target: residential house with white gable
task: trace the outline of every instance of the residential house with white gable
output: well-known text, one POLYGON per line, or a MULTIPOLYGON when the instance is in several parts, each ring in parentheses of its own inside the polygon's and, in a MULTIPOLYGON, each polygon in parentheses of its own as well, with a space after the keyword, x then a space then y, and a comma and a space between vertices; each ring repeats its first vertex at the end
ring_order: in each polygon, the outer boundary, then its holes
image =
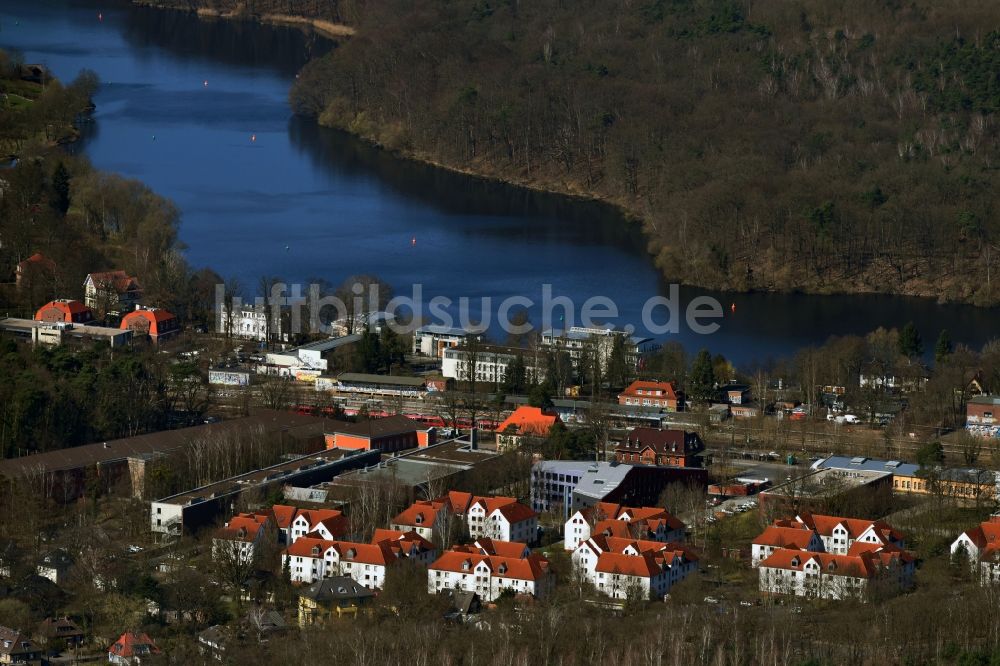
POLYGON ((796 521, 805 525, 817 533, 823 543, 825 552, 836 554, 846 554, 856 541, 885 545, 892 545, 905 549, 905 541, 902 534, 883 521, 875 521, 805 513, 796 517, 796 521))
POLYGON ((767 527, 764 532, 753 540, 751 550, 751 562, 753 567, 757 567, 761 561, 765 559, 779 549, 786 549, 819 552, 824 550, 824 544, 817 533, 804 524, 796 521, 784 521, 785 524, 776 524, 767 527))
POLYGON ((270 514, 258 513, 240 513, 235 516, 214 534, 212 545, 213 558, 217 559, 228 558, 236 558, 243 563, 251 563, 257 556, 259 550, 273 528, 273 523, 270 514))
POLYGON ((340 538, 348 534, 350 527, 349 519, 341 512, 333 509, 318 509, 316 510, 299 510, 290 524, 290 543, 294 543, 298 539, 307 535, 316 538, 331 540, 340 538))
POLYGON ((684 545, 647 540, 597 535, 578 545, 571 557, 577 574, 592 584, 598 592, 615 599, 627 599, 631 594, 646 599, 662 599, 676 583, 698 569, 698 557, 684 545))
POLYGON ((412 559, 425 566, 433 562, 437 554, 433 544, 416 533, 377 529, 370 544, 323 539, 312 535, 299 537, 282 554, 283 566, 287 568, 292 582, 310 583, 334 576, 349 576, 358 583, 370 589, 383 588, 387 567, 399 560, 412 559))
POLYGON ((349 576, 358 583, 370 589, 381 589, 384 585, 387 567, 397 559, 390 545, 386 542, 371 544, 327 540, 307 536, 299 538, 285 550, 283 556, 284 566, 288 569, 292 582, 312 583, 323 578, 335 576, 349 576))
POLYGON ((592 507, 577 511, 568 519, 564 526, 564 550, 572 551, 593 535, 601 534, 623 538, 631 538, 663 542, 681 542, 685 539, 686 525, 664 509, 652 507, 627 507, 611 503, 601 502, 592 507))
POLYGON ((777 550, 759 563, 759 584, 761 593, 830 599, 863 598, 881 581, 887 591, 895 591, 911 585, 914 563, 913 556, 893 545, 886 546, 870 543, 857 543, 850 548, 848 554, 839 554, 782 549, 777 550))
POLYGON ((544 598, 552 589, 554 582, 547 559, 537 554, 530 554, 525 557, 513 557, 494 554, 485 554, 478 546, 459 546, 443 553, 428 569, 428 592, 439 593, 446 590, 459 590, 476 593, 483 601, 495 601, 506 589, 518 594, 544 598))
POLYGON ((533 544, 537 536, 538 514, 528 507, 518 502, 515 498, 499 496, 492 497, 473 497, 466 511, 455 511, 456 515, 464 516, 467 523, 469 535, 473 538, 487 537, 502 541, 521 541, 533 544))
POLYGON ((951 545, 951 557, 962 555, 966 557, 974 571, 979 570, 980 583, 984 585, 1000 583, 1000 516, 992 516, 987 520, 974 528, 962 533, 951 545))
POLYGON ((384 543, 388 545, 396 558, 400 560, 409 559, 428 567, 437 557, 437 549, 432 542, 414 531, 404 531, 379 528, 375 530, 371 542, 375 544, 384 543))
POLYGON ((425 539, 437 543, 443 542, 450 525, 451 509, 450 503, 446 498, 436 500, 419 500, 393 518, 390 524, 390 529, 394 530, 415 532, 425 539))

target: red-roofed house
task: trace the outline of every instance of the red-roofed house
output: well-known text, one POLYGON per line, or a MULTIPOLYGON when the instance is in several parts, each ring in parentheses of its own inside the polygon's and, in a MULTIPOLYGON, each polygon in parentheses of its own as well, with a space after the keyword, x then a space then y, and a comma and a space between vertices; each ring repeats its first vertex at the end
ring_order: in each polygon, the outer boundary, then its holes
POLYGON ((240 513, 235 516, 213 535, 213 558, 219 559, 226 558, 238 558, 240 562, 247 563, 253 562, 257 556, 259 548, 267 537, 274 524, 269 513, 240 513))
POLYGON ((433 593, 457 589, 478 594, 483 601, 494 601, 506 590, 511 590, 517 594, 529 595, 541 598, 548 594, 554 584, 547 559, 536 553, 524 557, 508 557, 484 554, 480 552, 469 552, 469 547, 458 547, 442 554, 428 569, 428 592, 433 593))
POLYGON ((903 535, 883 521, 876 521, 805 513, 795 518, 816 532, 822 540, 825 552, 837 554, 846 554, 852 544, 856 541, 886 545, 892 544, 905 549, 905 541, 903 535))
POLYGON ((683 394, 678 391, 673 382, 665 382, 641 380, 636 380, 625 389, 618 397, 620 405, 636 406, 659 407, 668 411, 681 411, 683 403, 683 394))
POLYGON ((179 333, 181 329, 178 319, 171 313, 163 309, 157 308, 143 308, 138 305, 136 310, 128 313, 122 318, 120 325, 121 330, 133 330, 133 337, 147 335, 155 342, 166 339, 179 333))
POLYGON ((601 593, 616 599, 624 599, 634 594, 644 599, 662 599, 676 583, 698 569, 698 556, 684 545, 647 540, 598 535, 581 542, 574 551, 571 558, 577 571, 601 593))
POLYGON ((84 282, 85 296, 85 302, 88 307, 103 314, 114 311, 130 311, 141 298, 142 292, 136 279, 121 270, 89 273, 84 282))
POLYGON ((537 539, 538 514, 528 507, 509 497, 477 497, 468 509, 467 516, 469 534, 473 538, 487 537, 498 540, 532 543, 537 539))
POLYGON ((474 542, 473 547, 483 554, 488 555, 496 555, 504 557, 523 558, 530 555, 530 549, 525 542, 511 542, 496 540, 489 538, 481 538, 474 542))
POLYGON ((419 500, 392 519, 390 526, 391 530, 412 531, 431 541, 441 543, 450 527, 451 508, 450 504, 446 498, 435 500, 419 500))
POLYGON ((782 549, 777 550, 759 563, 760 591, 765 594, 789 594, 799 596, 830 599, 861 598, 867 593, 876 580, 882 580, 890 586, 901 588, 909 585, 913 569, 913 559, 910 554, 892 546, 886 547, 867 543, 858 545, 853 554, 839 554, 782 549))
POLYGON ((350 527, 349 519, 339 510, 331 509, 308 509, 304 510, 298 510, 291 522, 289 532, 290 543, 294 542, 301 537, 308 536, 321 539, 332 540, 340 538, 348 534, 350 527))
POLYGON ((51 323, 77 323, 84 324, 94 321, 92 310, 78 301, 66 299, 58 299, 49 302, 39 308, 34 317, 35 320, 51 323))
POLYGON ((437 557, 437 550, 433 543, 413 531, 390 530, 379 528, 374 531, 371 543, 383 543, 388 544, 397 559, 412 559, 428 567, 437 557))
POLYGON ((951 557, 962 555, 967 558, 973 570, 979 569, 981 584, 992 584, 1000 582, 1000 516, 992 516, 986 521, 976 527, 961 534, 951 546, 951 557))
POLYGON ((698 434, 677 429, 663 429, 640 427, 629 432, 627 437, 615 450, 616 459, 619 463, 674 466, 679 467, 700 467, 700 454, 704 450, 704 446, 698 434))
POLYGON ((575 512, 564 525, 564 550, 573 551, 582 542, 597 534, 617 537, 646 539, 663 543, 668 542, 682 542, 685 537, 686 527, 684 523, 664 509, 653 507, 627 507, 611 503, 601 502, 594 506, 575 512))
POLYGON ((398 559, 393 551, 393 547, 388 540, 370 544, 322 539, 309 536, 299 538, 283 552, 283 562, 289 571, 292 582, 312 583, 325 577, 338 576, 349 576, 358 583, 370 589, 383 588, 387 567, 398 559))
POLYGON ((124 632, 117 641, 108 648, 108 659, 109 663, 129 666, 141 664, 144 658, 154 655, 160 654, 160 650, 146 633, 124 632))
POLYGON ((56 270, 56 266, 54 262, 40 253, 35 253, 28 258, 20 262, 16 266, 15 273, 16 287, 20 289, 39 280, 47 280, 51 281, 56 270))
POLYGON ((275 526, 278 531, 278 541, 282 544, 290 544, 292 540, 291 537, 291 525, 298 512, 298 508, 293 506, 285 505, 272 505, 271 511, 275 526))
POLYGON ((792 526, 771 525, 767 527, 764 532, 752 541, 752 566, 757 567, 761 561, 771 555, 776 549, 788 549, 819 552, 824 549, 823 542, 815 532, 802 523, 792 526))
POLYGON ((524 405, 519 407, 496 428, 498 451, 504 451, 519 447, 525 437, 532 437, 543 438, 547 437, 551 429, 560 419, 557 414, 544 412, 541 408, 524 405))

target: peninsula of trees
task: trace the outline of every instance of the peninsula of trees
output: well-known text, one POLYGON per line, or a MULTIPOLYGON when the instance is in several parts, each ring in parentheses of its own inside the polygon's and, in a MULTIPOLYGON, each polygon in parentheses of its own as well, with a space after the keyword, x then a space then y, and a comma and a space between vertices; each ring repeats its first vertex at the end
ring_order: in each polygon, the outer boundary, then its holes
POLYGON ((315 16, 350 23, 357 33, 304 69, 290 95, 294 110, 408 156, 456 169, 538 188, 612 201, 643 223, 656 264, 667 278, 710 288, 826 292, 890 292, 985 304, 997 302, 997 110, 1000 105, 1000 6, 992 2, 765 0, 640 0, 611 3, 588 1, 438 0, 416 3, 315 1, 300 9, 315 16))

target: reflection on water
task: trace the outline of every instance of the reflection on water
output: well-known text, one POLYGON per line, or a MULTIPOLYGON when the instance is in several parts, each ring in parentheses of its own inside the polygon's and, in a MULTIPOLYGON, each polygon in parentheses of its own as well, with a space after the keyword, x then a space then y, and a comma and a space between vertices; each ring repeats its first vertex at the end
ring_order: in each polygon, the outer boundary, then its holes
MULTIPOLYGON (((84 139, 72 149, 84 151, 97 167, 140 179, 177 204, 183 215, 181 234, 191 264, 210 267, 252 289, 263 274, 300 282, 315 277, 337 283, 350 274, 377 274, 404 293, 414 283, 423 284, 425 295, 499 299, 520 294, 539 301, 543 282, 580 304, 593 295, 609 296, 619 307, 618 324, 638 323, 646 299, 668 291, 647 255, 642 235, 609 206, 519 189, 401 160, 348 136, 291 116, 286 96, 297 69, 310 58, 335 47, 332 42, 293 29, 226 20, 202 21, 190 14, 85 0, 3 0, 0 4, 0 46, 19 48, 28 62, 45 62, 60 78, 70 79, 83 67, 96 70, 102 81, 93 122, 83 127, 84 139)), ((732 295, 682 289, 681 307, 700 294, 718 298, 726 313, 720 332, 708 337, 696 336, 683 328, 677 338, 692 351, 705 346, 740 363, 787 355, 801 345, 821 343, 826 337, 916 322, 929 350, 940 330, 947 326, 955 340, 976 346, 993 337, 1000 319, 994 310, 938 305, 929 300, 881 296, 732 295)))

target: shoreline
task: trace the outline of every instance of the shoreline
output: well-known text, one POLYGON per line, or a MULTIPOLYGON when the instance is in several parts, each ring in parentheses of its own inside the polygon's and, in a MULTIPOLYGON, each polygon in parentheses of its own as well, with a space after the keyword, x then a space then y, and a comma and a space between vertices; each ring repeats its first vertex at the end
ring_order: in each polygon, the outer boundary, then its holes
MULTIPOLYGON (((893 296, 931 300, 940 305, 966 305, 981 309, 993 307, 996 303, 978 302, 970 298, 946 297, 931 284, 924 283, 897 290, 879 290, 877 276, 855 278, 863 284, 849 282, 844 286, 807 284, 784 289, 774 285, 747 288, 723 287, 676 279, 669 276, 657 262, 656 256, 659 249, 648 231, 645 217, 631 209, 626 203, 597 193, 576 190, 543 180, 539 181, 501 175, 468 166, 460 166, 441 161, 432 155, 418 151, 388 146, 375 137, 356 132, 344 127, 322 123, 318 116, 304 116, 321 127, 346 134, 400 159, 465 176, 540 193, 570 198, 577 201, 594 202, 614 208, 628 225, 638 224, 646 243, 646 254, 654 268, 663 279, 683 286, 730 294, 799 294, 819 296, 893 296)), ((327 38, 334 40, 356 34, 355 29, 346 25, 291 15, 271 14, 257 15, 226 12, 204 7, 193 11, 201 19, 251 20, 270 25, 281 25, 314 31, 327 38)), ((191 12, 191 8, 169 3, 157 3, 150 0, 131 0, 133 4, 160 9, 168 9, 191 12)))
POLYGON ((191 6, 185 6, 179 3, 159 3, 148 0, 131 0, 132 4, 155 9, 165 9, 193 13, 199 18, 205 20, 219 19, 226 20, 243 20, 254 21, 265 25, 295 27, 305 32, 311 31, 327 39, 334 40, 352 36, 356 32, 354 28, 345 24, 340 24, 322 19, 312 19, 300 16, 284 14, 258 14, 227 12, 205 7, 200 7, 192 10, 191 6))
MULTIPOLYGON (((377 140, 342 127, 322 124, 316 116, 301 116, 324 129, 339 132, 366 143, 398 159, 468 177, 548 195, 563 197, 581 202, 597 203, 614 208, 629 225, 639 224, 644 240, 651 240, 645 228, 645 220, 621 203, 597 194, 558 189, 529 181, 519 180, 448 164, 416 151, 388 147, 377 140)), ((984 310, 992 307, 996 304, 979 303, 968 300, 946 298, 931 291, 881 291, 876 289, 812 288, 801 286, 788 289, 766 288, 735 289, 701 284, 669 278, 656 263, 654 254, 647 245, 647 256, 652 261, 654 269, 666 280, 685 287, 732 295, 755 294, 822 296, 885 296, 928 300, 940 305, 956 305, 967 306, 984 310)))

